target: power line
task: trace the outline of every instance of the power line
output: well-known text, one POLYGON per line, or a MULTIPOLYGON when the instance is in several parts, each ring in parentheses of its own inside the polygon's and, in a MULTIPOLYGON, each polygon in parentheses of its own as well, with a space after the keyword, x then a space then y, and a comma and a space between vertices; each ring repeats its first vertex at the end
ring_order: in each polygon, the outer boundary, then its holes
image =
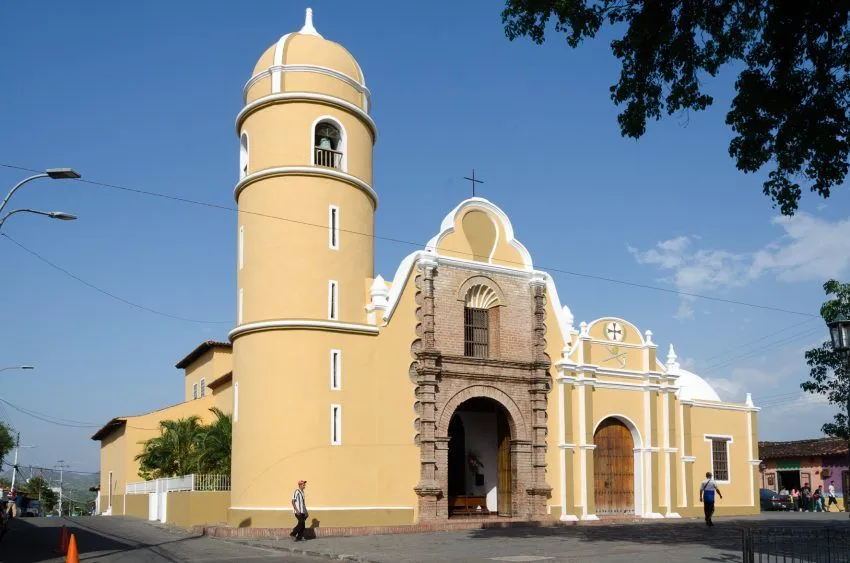
POLYGON ((731 357, 701 370, 701 374, 727 367, 740 361, 748 359, 763 352, 771 350, 794 341, 813 336, 822 330, 819 328, 813 328, 802 333, 790 336, 760 348, 731 357))
POLYGON ((769 338, 776 335, 786 332, 791 329, 799 327, 807 323, 813 322, 819 318, 814 316, 813 318, 790 325, 784 328, 761 337, 735 346, 727 349, 722 352, 718 353, 703 360, 706 363, 714 359, 721 357, 725 357, 727 353, 742 348, 746 347, 769 338))
POLYGON ((169 318, 188 322, 206 324, 230 324, 229 321, 214 321, 193 319, 174 315, 153 309, 130 301, 101 288, 83 279, 64 268, 52 262, 36 252, 28 248, 4 232, 0 234, 23 250, 46 264, 88 287, 115 300, 144 311, 154 314, 169 318))
MULTIPOLYGON (((809 317, 817 317, 817 315, 772 306, 756 304, 645 284, 636 283, 618 279, 557 268, 538 265, 540 269, 572 276, 601 281, 684 296, 772 311, 809 317)), ((80 178, 75 181, 101 187, 118 190, 141 195, 146 195, 198 206, 273 219, 327 230, 330 226, 283 217, 207 202, 113 184, 80 178)), ((406 245, 421 249, 422 244, 405 240, 340 228, 340 232, 406 245)), ((8 164, 0 163, 0 167, 32 172, 42 172, 39 170, 8 164)), ((507 263, 523 266, 525 265, 519 261, 502 260, 507 263)), ((452 251, 453 253, 472 256, 472 253, 464 251, 452 251)))

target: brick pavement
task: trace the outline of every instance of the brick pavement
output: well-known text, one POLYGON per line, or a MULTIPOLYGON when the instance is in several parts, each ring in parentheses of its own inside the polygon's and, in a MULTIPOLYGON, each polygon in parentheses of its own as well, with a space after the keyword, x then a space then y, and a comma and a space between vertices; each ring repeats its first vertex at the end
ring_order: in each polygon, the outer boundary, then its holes
POLYGON ((319 538, 311 541, 295 543, 288 539, 229 539, 225 541, 319 557, 378 563, 414 563, 430 561, 462 562, 509 561, 622 561, 627 558, 630 563, 656 563, 660 561, 703 561, 734 562, 741 561, 741 526, 850 526, 847 514, 806 514, 778 513, 738 519, 719 519, 716 526, 710 529, 697 519, 609 523, 591 526, 557 527, 521 527, 428 533, 319 538))

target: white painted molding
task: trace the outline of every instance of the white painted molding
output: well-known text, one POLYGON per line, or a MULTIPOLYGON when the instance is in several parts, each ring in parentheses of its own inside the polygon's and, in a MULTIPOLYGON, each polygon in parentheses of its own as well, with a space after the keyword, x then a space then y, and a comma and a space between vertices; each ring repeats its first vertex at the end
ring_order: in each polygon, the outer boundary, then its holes
POLYGON ((719 403, 695 400, 691 399, 692 400, 684 400, 680 401, 683 405, 687 405, 700 407, 713 408, 723 410, 743 411, 750 412, 758 412, 762 409, 758 407, 749 407, 740 404, 726 403, 719 403))
MULTIPOLYGON (((639 346, 644 346, 647 344, 645 341, 643 336, 638 328, 632 323, 621 318, 608 316, 606 317, 597 318, 588 324, 588 329, 597 323, 606 322, 617 322, 626 325, 638 335, 640 340, 639 346)), ((616 346, 628 346, 622 342, 621 342, 616 342, 616 346)), ((602 342, 609 344, 614 341, 603 340, 602 342)))
POLYGON ((596 444, 584 444, 580 446, 579 447, 583 450, 594 450, 598 447, 597 446, 596 444))
POLYGON ((566 514, 562 514, 559 518, 560 521, 565 521, 574 522, 579 521, 579 520, 578 516, 574 515, 566 514))
POLYGON ((271 330, 291 330, 295 329, 320 330, 327 330, 345 332, 355 332, 373 335, 379 333, 379 328, 374 326, 360 324, 330 321, 299 319, 293 319, 289 320, 272 320, 249 323, 239 326, 230 331, 228 335, 229 340, 232 341, 237 337, 252 332, 271 330))
POLYGON ((445 216, 441 224, 440 232, 428 241, 425 251, 431 254, 437 254, 437 250, 440 243, 445 237, 454 232, 454 225, 460 213, 470 209, 478 209, 495 215, 503 225, 507 242, 519 252, 523 262, 522 269, 529 271, 534 268, 530 254, 523 244, 515 239, 512 225, 507 215, 497 206, 488 200, 480 197, 474 197, 463 201, 445 216))
POLYGON ((673 512, 669 512, 664 515, 665 518, 681 518, 681 516, 679 513, 673 512))
POLYGON ((280 102, 307 101, 322 103, 346 110, 354 114, 368 126, 373 136, 373 144, 377 139, 378 133, 376 124, 366 111, 346 100, 333 96, 310 92, 276 92, 260 98, 248 104, 237 114, 236 121, 237 134, 240 133, 243 121, 250 114, 262 107, 280 102))
POLYGON ((692 463, 696 462, 696 456, 682 456, 682 461, 686 463, 692 463))
POLYGON ((660 519, 665 517, 661 514, 656 512, 650 512, 641 516, 642 518, 649 519, 660 519))
MULTIPOLYGON (((413 506, 363 506, 353 507, 317 506, 308 506, 311 511, 332 510, 344 511, 353 510, 414 510, 413 506)), ((278 511, 291 512, 294 508, 285 506, 279 507, 254 507, 232 506, 229 509, 236 510, 267 511, 278 511)))
POLYGON ((586 515, 582 515, 580 519, 583 521, 598 521, 599 519, 597 515, 593 514, 584 514, 586 515))
POLYGON ((276 93, 280 91, 280 82, 274 90, 275 81, 273 77, 278 76, 278 82, 284 73, 312 73, 330 77, 339 80, 352 87, 365 97, 366 103, 366 110, 368 111, 371 104, 371 93, 364 83, 360 83, 354 78, 335 69, 319 65, 307 64, 274 64, 266 70, 260 72, 253 76, 248 80, 243 88, 243 103, 247 102, 247 96, 250 88, 263 79, 272 76, 272 91, 276 93))
POLYGON ((332 178, 344 181, 365 192, 373 201, 377 210, 378 201, 377 194, 371 186, 357 177, 337 169, 318 166, 281 166, 256 171, 239 181, 234 189, 234 199, 238 200, 239 194, 249 185, 262 179, 270 177, 291 175, 296 176, 315 176, 332 178))
POLYGON ((562 449, 576 449, 577 445, 575 444, 559 444, 559 448, 562 449))
POLYGON ((753 466, 757 466, 761 464, 763 460, 759 460, 749 460, 749 463, 753 466))

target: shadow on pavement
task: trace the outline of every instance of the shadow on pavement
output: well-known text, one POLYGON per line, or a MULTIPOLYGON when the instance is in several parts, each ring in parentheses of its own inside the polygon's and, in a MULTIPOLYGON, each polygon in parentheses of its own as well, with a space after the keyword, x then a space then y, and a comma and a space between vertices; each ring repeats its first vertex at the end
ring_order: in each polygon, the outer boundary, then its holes
POLYGON ((585 542, 618 542, 675 546, 704 546, 723 552, 715 556, 705 556, 702 560, 722 562, 741 561, 742 545, 742 531, 743 527, 760 528, 786 528, 798 530, 809 527, 818 529, 831 528, 850 528, 850 523, 843 521, 814 519, 809 515, 778 520, 715 520, 715 527, 707 527, 702 520, 686 520, 658 522, 630 522, 604 523, 571 527, 533 527, 495 528, 474 530, 470 532, 470 538, 483 539, 499 537, 516 538, 560 537, 585 542))
POLYGON ((0 563, 33 563, 51 560, 63 561, 66 556, 56 551, 60 534, 60 529, 63 523, 74 536, 77 544, 80 561, 95 560, 112 554, 142 550, 150 550, 157 554, 159 558, 178 563, 157 547, 185 541, 193 537, 183 537, 159 543, 146 543, 137 541, 111 533, 105 534, 87 526, 83 520, 68 520, 56 518, 16 518, 10 522, 8 532, 0 544, 0 563))

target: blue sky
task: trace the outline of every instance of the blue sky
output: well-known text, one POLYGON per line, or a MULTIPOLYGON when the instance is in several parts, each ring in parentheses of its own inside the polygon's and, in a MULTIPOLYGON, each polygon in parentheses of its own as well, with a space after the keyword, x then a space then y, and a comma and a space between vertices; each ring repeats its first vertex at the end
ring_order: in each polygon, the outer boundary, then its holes
MULTIPOLYGON (((557 36, 542 46, 503 37, 499 2, 409 4, 312 2, 318 32, 346 46, 360 62, 372 93, 379 137, 375 152, 375 188, 380 196, 376 234, 425 245, 446 213, 470 193, 463 179, 473 167, 486 182, 479 193, 504 209, 539 268, 588 274, 814 314, 823 300, 822 281, 848 274, 848 195, 843 187, 826 203, 807 194, 798 217, 780 220, 761 191, 761 176, 740 174, 726 152, 731 131, 722 123, 733 92, 734 68, 705 84, 717 100, 710 111, 673 116, 652 124, 640 142, 621 138, 607 90, 620 72, 604 38, 571 51, 557 36)), ((283 34, 301 28, 305 3, 276 1, 226 2, 32 2, 5 5, 0 22, 1 162, 36 169, 72 165, 91 180, 231 206, 239 157, 233 121, 241 106, 241 90, 260 54, 283 34)), ((182 317, 213 322, 180 321, 141 311, 97 293, 0 238, 0 365, 36 364, 35 372, 2 372, 0 397, 13 404, 71 421, 94 424, 178 402, 183 396, 182 373, 172 365, 203 339, 224 339, 234 320, 236 213, 75 182, 38 181, 23 188, 9 206, 73 212, 81 219, 68 223, 19 214, 4 226, 5 234, 83 279, 134 303, 182 317)), ((747 390, 767 405, 759 417, 762 439, 794 439, 816 436, 831 409, 793 396, 807 373, 801 351, 827 337, 820 321, 803 316, 666 293, 554 272, 561 298, 579 321, 619 315, 654 333, 661 357, 672 340, 683 364, 712 381, 724 399, 741 401, 747 390)), ((97 470, 98 444, 88 439, 94 430, 46 423, 5 404, 3 416, 22 432, 22 442, 39 446, 22 452, 22 462, 51 467, 60 458, 77 470, 97 470)), ((376 272, 390 278, 411 245, 376 241, 376 272)), ((0 186, 11 186, 28 173, 0 167, 0 186)))

